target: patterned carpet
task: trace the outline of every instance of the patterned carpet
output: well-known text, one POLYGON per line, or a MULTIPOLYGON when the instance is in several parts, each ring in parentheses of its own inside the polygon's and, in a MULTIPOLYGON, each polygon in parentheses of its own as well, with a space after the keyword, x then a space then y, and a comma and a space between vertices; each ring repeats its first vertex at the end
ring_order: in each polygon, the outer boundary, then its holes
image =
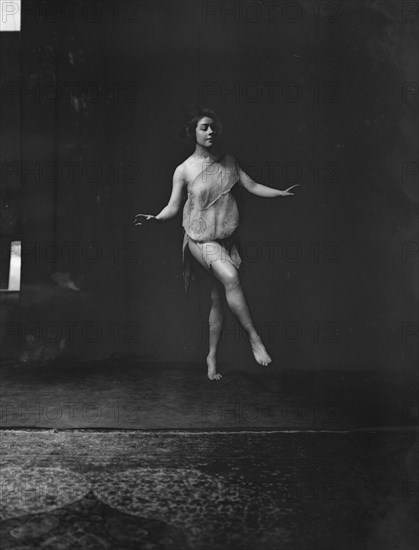
POLYGON ((0 548, 18 550, 40 549, 63 550, 123 549, 132 550, 176 549, 207 550, 413 550, 418 544, 418 490, 416 433, 406 429, 398 432, 318 433, 215 433, 108 431, 2 431, 1 443, 0 548))

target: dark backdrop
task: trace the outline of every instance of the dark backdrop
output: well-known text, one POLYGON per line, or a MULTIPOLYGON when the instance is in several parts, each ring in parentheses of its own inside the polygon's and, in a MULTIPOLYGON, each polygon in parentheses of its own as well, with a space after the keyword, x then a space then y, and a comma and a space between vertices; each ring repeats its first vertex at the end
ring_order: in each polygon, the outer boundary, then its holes
MULTIPOLYGON (((83 2, 71 11, 66 3, 26 2, 21 33, 2 33, 2 64, 15 55, 16 63, 1 80, 10 84, 2 109, 15 109, 21 138, 2 145, 5 160, 10 163, 7 174, 1 172, 4 190, 20 184, 23 260, 19 324, 19 357, 25 361, 58 356, 83 360, 109 357, 114 354, 157 362, 202 360, 207 349, 203 327, 207 318, 209 282, 202 272, 192 284, 189 303, 185 301, 181 273, 181 216, 164 224, 139 230, 131 222, 137 212, 158 213, 170 196, 172 171, 192 150, 178 137, 190 104, 202 102, 215 109, 223 119, 225 147, 257 181, 282 189, 296 182, 301 184, 294 197, 269 200, 243 193, 239 199, 242 218, 243 283, 253 313, 272 354, 290 369, 409 368, 415 360, 417 238, 415 233, 417 154, 417 79, 414 36, 415 17, 402 2, 273 2, 271 6, 257 2, 83 2)), ((250 361, 248 346, 230 315, 220 358, 225 361, 250 361)))

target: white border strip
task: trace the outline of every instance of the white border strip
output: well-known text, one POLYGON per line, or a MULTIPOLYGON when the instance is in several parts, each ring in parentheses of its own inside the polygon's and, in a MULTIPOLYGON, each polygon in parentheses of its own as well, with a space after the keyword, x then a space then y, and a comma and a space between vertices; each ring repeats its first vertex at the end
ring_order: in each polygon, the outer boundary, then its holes
POLYGON ((0 0, 0 31, 2 32, 21 31, 21 0, 0 0))

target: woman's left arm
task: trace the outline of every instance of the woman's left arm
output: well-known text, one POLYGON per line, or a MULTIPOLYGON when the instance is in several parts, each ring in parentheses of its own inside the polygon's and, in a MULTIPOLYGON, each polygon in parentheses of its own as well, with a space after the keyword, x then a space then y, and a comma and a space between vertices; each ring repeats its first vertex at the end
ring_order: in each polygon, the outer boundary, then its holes
POLYGON ((300 184, 293 185, 285 190, 279 190, 256 182, 245 172, 241 168, 236 161, 236 167, 239 175, 240 181, 245 188, 251 193, 257 196, 267 198, 273 198, 285 196, 292 196, 295 194, 289 191, 300 184))

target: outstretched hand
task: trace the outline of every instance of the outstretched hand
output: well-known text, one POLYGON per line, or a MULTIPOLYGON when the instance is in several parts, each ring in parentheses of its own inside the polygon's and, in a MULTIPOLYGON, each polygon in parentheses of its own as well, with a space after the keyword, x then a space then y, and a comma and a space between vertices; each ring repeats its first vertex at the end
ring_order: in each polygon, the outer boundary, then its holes
POLYGON ((296 184, 290 187, 285 190, 281 191, 281 196, 293 196, 294 194, 295 193, 291 193, 290 190, 300 185, 301 184, 296 184))
POLYGON ((134 225, 137 226, 141 226, 146 223, 153 219, 155 220, 157 219, 156 216, 153 215, 141 214, 142 213, 138 214, 134 217, 134 225))

